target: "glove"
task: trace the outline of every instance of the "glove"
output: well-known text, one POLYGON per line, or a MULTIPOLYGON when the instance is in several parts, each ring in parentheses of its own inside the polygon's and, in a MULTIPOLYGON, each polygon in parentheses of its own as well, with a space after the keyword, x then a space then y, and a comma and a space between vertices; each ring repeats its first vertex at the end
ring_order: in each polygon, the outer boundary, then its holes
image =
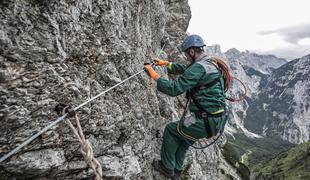
POLYGON ((153 60, 153 61, 156 67, 157 66, 168 66, 170 62, 165 60, 162 60, 157 58, 153 60))
POLYGON ((158 75, 149 63, 145 63, 144 66, 144 70, 152 79, 156 80, 160 77, 158 75))

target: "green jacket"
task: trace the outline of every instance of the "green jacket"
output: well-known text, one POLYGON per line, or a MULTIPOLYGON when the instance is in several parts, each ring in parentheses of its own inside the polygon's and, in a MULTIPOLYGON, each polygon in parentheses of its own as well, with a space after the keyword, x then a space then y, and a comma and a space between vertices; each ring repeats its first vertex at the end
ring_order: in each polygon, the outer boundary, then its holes
MULTIPOLYGON (((218 77, 218 71, 215 66, 211 63, 206 55, 202 54, 193 64, 189 65, 184 65, 176 63, 171 63, 168 67, 168 73, 175 74, 181 74, 178 79, 174 80, 168 80, 161 77, 157 80, 157 89, 165 94, 173 97, 177 96, 198 85, 206 84, 218 77)), ((209 88, 205 88, 198 91, 194 94, 195 99, 210 113, 215 113, 223 111, 225 107, 224 84, 223 76, 218 83, 209 88)), ((195 113, 199 110, 191 100, 189 107, 190 111, 195 113)))

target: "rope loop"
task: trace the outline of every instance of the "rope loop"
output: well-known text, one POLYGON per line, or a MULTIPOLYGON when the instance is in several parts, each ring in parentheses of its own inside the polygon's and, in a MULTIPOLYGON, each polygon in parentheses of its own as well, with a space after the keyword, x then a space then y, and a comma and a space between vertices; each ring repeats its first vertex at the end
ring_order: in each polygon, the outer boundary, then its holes
POLYGON ((75 118, 77 126, 77 128, 75 128, 69 119, 66 119, 66 121, 77 138, 80 144, 80 150, 84 158, 84 160, 89 167, 93 169, 95 176, 95 180, 103 180, 102 177, 102 169, 101 165, 98 160, 94 157, 93 150, 93 149, 89 141, 85 139, 82 128, 81 127, 79 119, 76 113, 75 114, 75 118))

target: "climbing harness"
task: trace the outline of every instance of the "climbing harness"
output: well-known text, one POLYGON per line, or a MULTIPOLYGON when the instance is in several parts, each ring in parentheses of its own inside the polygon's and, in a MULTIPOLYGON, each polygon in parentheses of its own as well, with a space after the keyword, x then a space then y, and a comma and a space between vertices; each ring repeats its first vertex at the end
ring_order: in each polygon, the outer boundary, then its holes
MULTIPOLYGON (((213 86, 219 82, 222 83, 220 80, 221 78, 222 77, 230 79, 224 83, 224 87, 223 92, 227 92, 229 88, 229 83, 231 79, 235 79, 239 81, 242 85, 244 89, 244 92, 241 98, 237 99, 230 97, 226 97, 224 98, 232 102, 242 101, 245 97, 247 93, 247 90, 244 84, 240 79, 233 77, 230 76, 227 70, 227 66, 224 64, 220 62, 220 66, 226 66, 221 68, 217 65, 212 62, 211 62, 216 68, 218 71, 218 77, 217 77, 209 83, 197 86, 188 91, 186 96, 187 100, 183 113, 179 122, 177 126, 177 131, 185 138, 185 142, 191 146, 196 149, 203 149, 208 147, 213 144, 221 137, 224 132, 224 126, 226 123, 228 116, 227 118, 226 110, 216 115, 211 114, 206 111, 202 105, 198 103, 198 102, 194 96, 195 93, 200 90, 205 88, 209 88, 213 86), (184 123, 186 115, 189 112, 187 111, 190 99, 192 99, 193 102, 199 110, 199 112, 195 114, 195 117, 199 117, 203 119, 204 121, 206 130, 208 134, 208 137, 206 138, 197 139, 185 133, 183 130, 184 123), (221 124, 224 124, 221 128, 217 130, 219 132, 213 132, 210 126, 210 122, 207 118, 211 116, 218 116, 216 117, 226 116, 223 118, 225 118, 221 124), (208 143, 202 144, 206 141, 203 139, 211 138, 212 136, 214 140, 211 143, 207 144, 208 143), (196 141, 200 145, 198 146, 195 145, 196 141)), ((218 62, 221 60, 220 60, 216 58, 212 59, 218 62)))
MULTIPOLYGON (((190 135, 186 134, 183 130, 184 123, 186 114, 187 112, 188 114, 187 109, 188 105, 190 100, 188 99, 185 106, 187 108, 185 109, 184 109, 183 113, 179 122, 177 125, 177 131, 183 136, 186 143, 190 146, 196 149, 204 149, 212 145, 221 137, 224 132, 224 126, 220 129, 219 130, 218 134, 214 138, 212 135, 213 141, 209 143, 205 142, 207 141, 207 138, 202 138, 198 139, 193 137, 190 135), (200 145, 195 145, 195 143, 197 143, 200 145)), ((225 122, 227 119, 227 115, 224 116, 226 116, 225 122)), ((206 121, 205 122, 206 124, 206 121)))
MULTIPOLYGON (((183 113, 179 122, 177 125, 177 130, 184 138, 186 143, 192 147, 196 149, 204 149, 210 146, 216 142, 222 135, 224 132, 224 126, 223 126, 219 129, 217 133, 214 133, 212 132, 208 118, 211 115, 204 110, 204 109, 197 101, 192 95, 191 97, 193 101, 200 111, 200 117, 203 118, 205 125, 206 130, 208 134, 208 137, 206 138, 202 138, 198 139, 193 137, 190 135, 186 134, 183 130, 184 123, 186 118, 185 119, 187 112, 188 114, 188 108, 190 100, 190 97, 187 98, 187 101, 183 111, 183 113), (206 143, 206 139, 213 137, 213 141, 210 143, 206 143), (195 145, 196 141, 199 145, 195 145)), ((220 116, 224 115, 225 117, 224 124, 226 123, 227 119, 226 109, 225 111, 221 113, 218 115, 216 116, 220 116)), ((195 116, 196 118, 196 113, 195 116)))
MULTIPOLYGON (((54 126, 62 121, 68 116, 68 112, 67 112, 44 128, 34 135, 32 136, 17 147, 5 155, 0 158, 0 163, 4 161, 11 156, 17 152, 22 148, 27 145, 42 134, 44 133, 54 126)), ((106 93, 117 87, 136 76, 145 71, 144 68, 136 73, 120 82, 104 91, 95 96, 81 104, 74 108, 73 107, 73 111, 76 111, 90 102, 96 99, 106 93)), ((164 44, 157 55, 157 57, 159 57, 163 51, 165 44, 164 44)))
MULTIPOLYGON (((193 100, 194 104, 198 107, 199 111, 199 112, 195 114, 195 117, 198 117, 203 119, 204 120, 205 128, 207 132, 208 133, 207 138, 212 138, 214 139, 211 143, 207 144, 206 142, 203 146, 203 139, 198 139, 198 140, 186 134, 186 137, 191 137, 190 141, 191 140, 197 140, 192 142, 198 142, 199 146, 196 146, 195 143, 192 143, 185 139, 186 143, 187 143, 192 147, 196 149, 204 149, 210 146, 216 142, 222 135, 224 132, 224 127, 226 123, 227 119, 227 117, 226 110, 225 110, 222 112, 215 115, 209 113, 200 105, 196 99, 193 95, 194 94, 190 94, 190 96, 187 101, 187 104, 189 104, 190 98, 193 100), (210 116, 217 117, 225 116, 224 122, 221 122, 222 125, 220 129, 218 129, 218 132, 213 132, 211 126, 209 119, 210 116)), ((186 113, 188 113, 187 108, 183 110, 184 111, 180 121, 178 124, 179 132, 183 135, 185 134, 183 130, 183 126, 184 124, 186 113)), ((188 107, 188 105, 185 106, 188 107)))

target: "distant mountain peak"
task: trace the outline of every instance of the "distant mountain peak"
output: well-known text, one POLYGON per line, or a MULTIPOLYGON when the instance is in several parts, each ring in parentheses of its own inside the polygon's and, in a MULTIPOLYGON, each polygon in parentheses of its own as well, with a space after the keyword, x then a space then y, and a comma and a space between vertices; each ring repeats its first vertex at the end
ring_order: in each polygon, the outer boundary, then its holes
POLYGON ((218 56, 222 54, 221 47, 221 46, 217 44, 213 44, 215 45, 207 46, 206 49, 207 54, 217 55, 218 56))
POLYGON ((232 48, 228 50, 224 53, 227 54, 241 54, 241 52, 235 48, 232 48))

